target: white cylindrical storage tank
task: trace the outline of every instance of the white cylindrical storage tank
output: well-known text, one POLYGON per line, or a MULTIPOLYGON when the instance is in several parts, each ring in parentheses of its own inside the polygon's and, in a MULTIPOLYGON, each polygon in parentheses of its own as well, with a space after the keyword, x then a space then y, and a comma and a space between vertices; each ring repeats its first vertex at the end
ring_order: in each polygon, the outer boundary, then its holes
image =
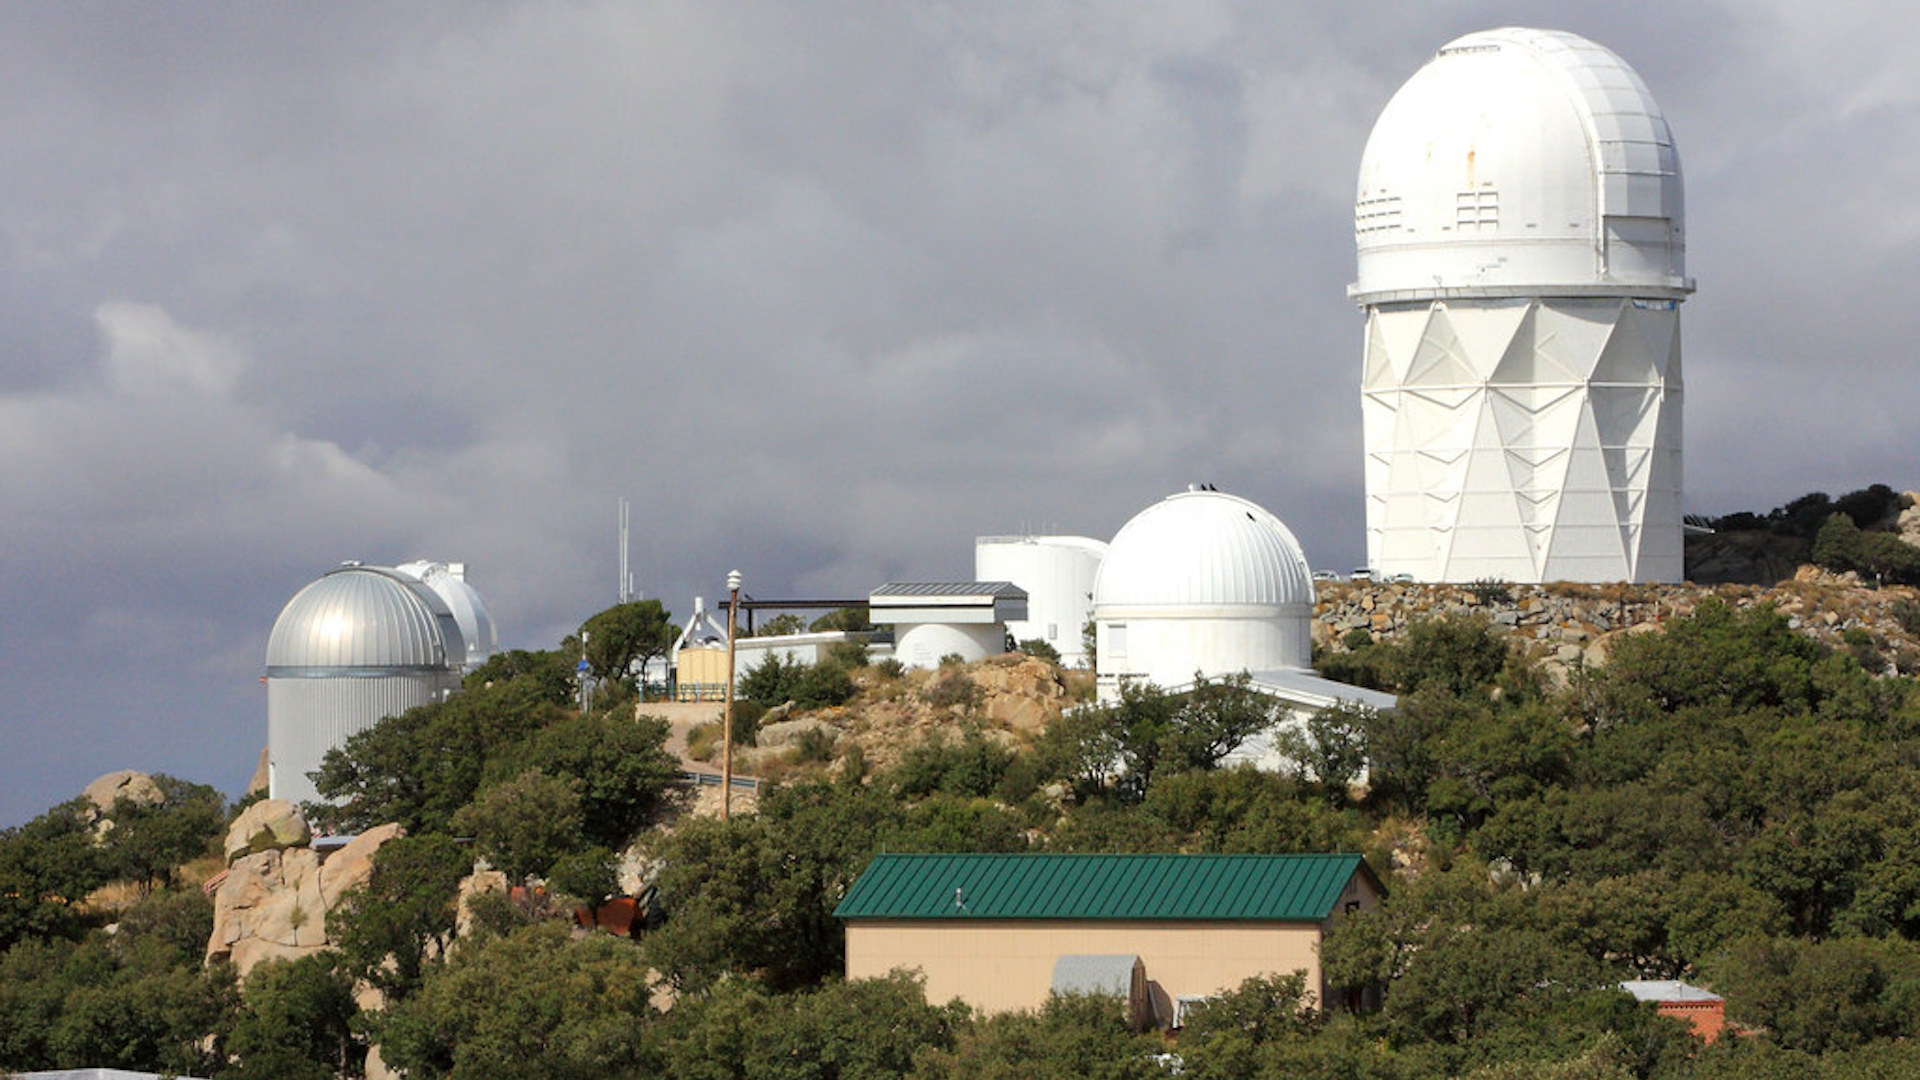
POLYGON ((1278 518, 1247 499, 1215 491, 1193 490, 1166 498, 1132 518, 1115 536, 1098 573, 1094 593, 1098 686, 1102 701, 1117 699, 1121 681, 1135 679, 1170 688, 1190 684, 1198 673, 1211 679, 1248 671, 1310 670, 1314 592, 1309 565, 1296 539, 1278 518))
POLYGON ((308 774, 318 768, 325 753, 384 718, 441 699, 457 689, 467 648, 455 615, 438 593, 415 577, 390 569, 349 564, 308 585, 286 605, 271 631, 267 652, 270 796, 297 803, 320 799, 308 774))
POLYGON ((1369 566, 1377 576, 1405 574, 1422 581, 1678 581, 1682 575, 1680 303, 1693 289, 1685 274, 1683 187, 1679 155, 1666 119, 1641 78, 1616 54, 1575 34, 1507 27, 1471 34, 1447 44, 1395 94, 1378 119, 1362 156, 1355 203, 1357 278, 1349 293, 1367 311, 1362 391, 1369 566))
POLYGON ((1075 667, 1087 661, 1081 630, 1091 616, 1094 584, 1108 545, 1098 540, 1075 536, 991 536, 976 538, 975 576, 979 581, 1010 581, 1028 593, 1028 619, 1008 622, 1007 629, 1017 641, 1041 638, 1060 653, 1062 664, 1075 667))

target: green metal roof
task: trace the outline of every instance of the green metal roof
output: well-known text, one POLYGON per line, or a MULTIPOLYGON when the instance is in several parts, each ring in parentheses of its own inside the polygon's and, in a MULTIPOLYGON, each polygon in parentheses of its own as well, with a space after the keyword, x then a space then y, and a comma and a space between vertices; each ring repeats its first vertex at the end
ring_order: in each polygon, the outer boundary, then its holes
POLYGON ((838 918, 939 919, 1236 920, 1319 921, 1330 916, 1345 886, 1357 872, 1375 879, 1358 854, 1262 855, 947 854, 880 854, 873 859, 834 912, 838 918))

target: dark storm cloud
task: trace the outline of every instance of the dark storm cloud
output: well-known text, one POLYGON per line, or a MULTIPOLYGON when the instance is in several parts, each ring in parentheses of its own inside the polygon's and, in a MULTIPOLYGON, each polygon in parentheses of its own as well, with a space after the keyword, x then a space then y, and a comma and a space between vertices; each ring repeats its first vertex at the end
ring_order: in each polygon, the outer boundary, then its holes
POLYGON ((1319 565, 1351 566, 1362 550, 1350 191, 1367 130, 1392 91, 1447 39, 1494 24, 1558 25, 1611 45, 1639 68, 1670 115, 1688 166, 1691 268, 1702 288, 1687 308, 1689 505, 1717 512, 1880 479, 1912 486, 1904 430, 1916 404, 1909 368, 1920 86, 1878 7, 1375 4, 847 4, 54 5, 0 15, 0 512, 0 823, 23 820, 111 767, 162 769, 238 791, 265 738, 259 670, 271 621, 293 592, 338 560, 465 559, 512 646, 546 647, 613 598, 615 498, 633 499, 638 584, 682 615, 737 565, 761 595, 859 593, 889 577, 969 574, 973 535, 1035 528, 1106 536, 1145 504, 1193 479, 1250 495, 1287 519, 1319 565))

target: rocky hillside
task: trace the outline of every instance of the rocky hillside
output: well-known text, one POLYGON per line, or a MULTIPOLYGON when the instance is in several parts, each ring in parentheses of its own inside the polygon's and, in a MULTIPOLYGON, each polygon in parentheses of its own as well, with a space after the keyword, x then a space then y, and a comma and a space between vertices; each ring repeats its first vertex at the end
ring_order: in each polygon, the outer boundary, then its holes
POLYGON ((1770 587, 1743 585, 1580 585, 1561 583, 1533 586, 1493 584, 1457 585, 1330 583, 1320 588, 1313 630, 1315 647, 1338 650, 1357 629, 1379 640, 1396 638, 1414 620, 1439 615, 1472 614, 1488 617, 1553 670, 1603 663, 1609 643, 1626 633, 1645 632, 1674 617, 1691 613, 1705 597, 1714 596, 1739 609, 1768 604, 1786 616, 1791 626, 1835 648, 1879 658, 1875 666, 1891 673, 1913 674, 1920 665, 1920 590, 1906 587, 1873 588, 1853 574, 1834 575, 1804 564, 1788 579, 1770 587))

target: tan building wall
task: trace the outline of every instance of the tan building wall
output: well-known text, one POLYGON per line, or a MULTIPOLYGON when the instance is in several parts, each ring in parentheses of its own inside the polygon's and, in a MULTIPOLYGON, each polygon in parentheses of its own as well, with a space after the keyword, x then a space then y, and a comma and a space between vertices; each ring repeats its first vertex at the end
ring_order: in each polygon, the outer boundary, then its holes
POLYGON ((1318 944, 1347 911, 1374 909, 1380 897, 1366 876, 1354 875, 1325 923, 1155 920, 1151 921, 960 919, 850 919, 846 925, 847 979, 877 977, 896 969, 917 970, 925 976, 927 1000, 940 1004, 955 998, 988 1012, 1039 1008, 1049 996, 1054 965, 1062 955, 1133 954, 1142 958, 1155 1011, 1161 1025, 1172 1021, 1176 998, 1204 996, 1235 988, 1248 977, 1305 971, 1307 992, 1320 1001, 1325 991, 1318 944))
POLYGON ((863 920, 847 928, 847 978, 877 977, 897 968, 917 969, 925 975, 927 1000, 940 1004, 957 997, 975 1007, 991 1011, 1039 1008, 1048 998, 1054 964, 1064 954, 1136 954, 1142 958, 1157 1016, 1168 1021, 1176 997, 1209 994, 1233 988, 1250 976, 1306 970, 1309 989, 1317 993, 1321 985, 1318 945, 1322 934, 1318 924, 1286 924, 1133 922, 863 920))
POLYGON ((676 659, 676 682, 679 689, 679 700, 717 699, 724 696, 727 679, 727 653, 725 649, 689 648, 680 650, 676 659))

